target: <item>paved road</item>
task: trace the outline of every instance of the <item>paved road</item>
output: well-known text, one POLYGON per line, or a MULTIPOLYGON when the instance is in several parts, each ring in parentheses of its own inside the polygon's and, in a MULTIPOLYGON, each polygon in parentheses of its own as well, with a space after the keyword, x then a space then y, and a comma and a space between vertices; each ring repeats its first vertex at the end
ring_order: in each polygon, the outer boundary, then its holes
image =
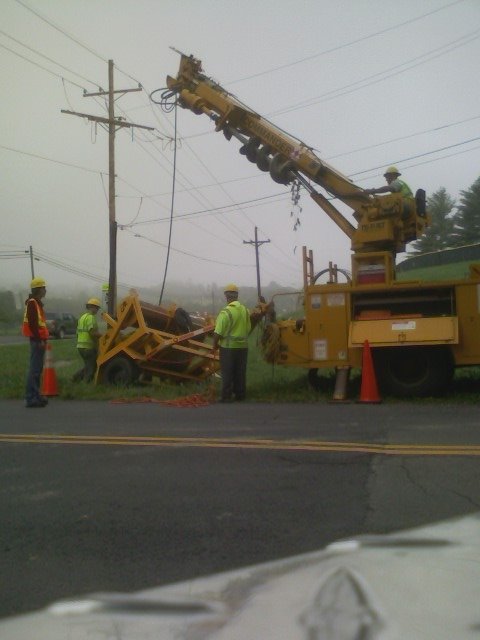
POLYGON ((131 591, 318 549, 331 541, 361 533, 378 533, 412 527, 479 510, 480 500, 480 411, 474 406, 428 404, 352 405, 215 405, 193 409, 177 408, 154 404, 115 404, 104 402, 69 402, 53 399, 45 410, 27 411, 20 401, 0 401, 0 615, 11 615, 41 607, 57 599, 98 591, 131 591))

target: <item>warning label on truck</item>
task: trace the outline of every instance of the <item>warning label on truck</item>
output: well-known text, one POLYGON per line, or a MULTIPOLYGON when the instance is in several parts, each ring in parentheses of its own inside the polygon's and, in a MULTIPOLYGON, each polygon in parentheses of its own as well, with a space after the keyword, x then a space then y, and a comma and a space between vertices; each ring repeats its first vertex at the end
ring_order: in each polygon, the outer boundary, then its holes
POLYGON ((341 293, 327 294, 327 305, 331 307, 334 306, 345 306, 345 294, 341 293))
POLYGON ((416 322, 414 321, 400 321, 396 322, 392 322, 392 330, 394 331, 398 331, 415 330, 416 328, 416 322))
POLYGON ((317 340, 313 340, 313 360, 327 360, 327 340, 323 339, 319 339, 317 340))

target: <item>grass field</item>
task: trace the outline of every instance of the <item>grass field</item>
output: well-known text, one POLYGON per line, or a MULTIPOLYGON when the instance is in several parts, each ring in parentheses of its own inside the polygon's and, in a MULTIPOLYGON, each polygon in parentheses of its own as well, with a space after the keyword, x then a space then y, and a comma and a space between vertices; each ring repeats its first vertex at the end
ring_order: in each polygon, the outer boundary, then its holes
MULTIPOLYGON (((133 399, 142 396, 165 400, 211 391, 214 385, 218 396, 220 388, 220 379, 216 377, 200 383, 177 383, 162 381, 155 378, 153 383, 120 388, 82 383, 73 383, 71 379, 75 371, 81 367, 81 361, 76 351, 74 339, 52 340, 52 351, 60 399, 78 399, 101 400, 105 401, 121 398, 133 399)), ((322 374, 322 391, 315 391, 309 387, 305 369, 273 366, 264 362, 257 346, 259 337, 256 331, 251 337, 247 378, 247 396, 249 401, 274 403, 291 402, 326 403, 332 398, 334 386, 334 374, 328 371, 322 374)), ((0 398, 20 399, 24 397, 25 378, 28 367, 29 345, 25 344, 0 346, 0 398)), ((461 403, 478 403, 480 399, 480 367, 457 369, 453 386, 444 399, 461 403)), ((361 381, 359 372, 353 370, 349 387, 349 397, 353 400, 358 399, 361 381)), ((391 398, 382 399, 392 403, 401 401, 391 398)), ((435 402, 443 400, 436 397, 435 402)))
POLYGON ((427 267, 405 271, 399 271, 397 274, 397 280, 402 281, 408 280, 433 281, 437 280, 440 281, 444 280, 461 279, 467 278, 469 274, 469 266, 472 262, 463 262, 461 263, 455 263, 438 266, 427 267))
MULTIPOLYGON (((151 384, 140 384, 128 387, 116 387, 72 382, 72 376, 81 366, 81 360, 75 348, 75 341, 71 339, 50 341, 60 399, 89 399, 108 400, 120 397, 131 398, 146 396, 158 399, 170 399, 211 389, 213 384, 220 392, 220 379, 216 377, 203 382, 183 383, 164 381, 155 378, 151 384)), ((248 368, 248 400, 269 402, 288 401, 318 401, 324 394, 315 392, 308 387, 305 370, 274 367, 264 362, 257 347, 258 334, 254 333, 251 337, 248 368)), ((29 355, 29 346, 26 340, 25 344, 0 346, 0 398, 23 398, 29 355)), ((325 398, 333 382, 326 377, 325 398)))
MULTIPOLYGON (((155 378, 153 383, 121 388, 81 383, 74 384, 71 380, 74 372, 81 367, 81 360, 77 353, 73 339, 51 341, 60 399, 74 399, 112 400, 119 397, 132 399, 141 396, 148 396, 162 401, 211 390, 214 385, 218 396, 220 389, 220 379, 216 377, 200 383, 178 383, 162 381, 155 378)), ((329 370, 321 374, 321 391, 315 391, 308 386, 306 369, 268 365, 263 360, 258 346, 260 334, 256 331, 251 335, 247 376, 247 394, 249 401, 277 403, 286 402, 327 402, 332 398, 334 387, 334 372, 329 370)), ((26 342, 20 345, 0 346, 0 398, 23 398, 26 373, 28 368, 29 346, 26 342)), ((452 388, 443 399, 456 402, 475 403, 480 402, 480 367, 457 369, 452 388)), ((398 280, 439 280, 460 279, 467 276, 469 263, 457 263, 403 272, 398 275, 398 280)), ((354 370, 350 378, 349 397, 354 400, 359 396, 361 379, 360 372, 354 370)), ((400 402, 391 398, 382 398, 389 402, 400 402)), ((435 402, 443 400, 436 397, 435 402)))

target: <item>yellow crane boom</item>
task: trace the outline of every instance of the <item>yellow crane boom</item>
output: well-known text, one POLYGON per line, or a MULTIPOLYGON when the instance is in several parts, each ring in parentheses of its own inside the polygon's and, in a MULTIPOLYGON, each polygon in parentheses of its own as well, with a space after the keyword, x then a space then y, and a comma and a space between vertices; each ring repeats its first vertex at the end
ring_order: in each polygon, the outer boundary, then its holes
POLYGON ((409 199, 396 194, 373 198, 348 178, 317 156, 309 146, 286 133, 245 105, 220 85, 203 73, 201 61, 181 53, 180 67, 176 77, 167 76, 167 86, 178 98, 179 105, 197 114, 206 114, 215 124, 216 131, 222 131, 227 139, 236 138, 242 143, 240 151, 262 171, 268 172, 274 181, 281 184, 288 184, 297 179, 307 190, 312 198, 352 241, 353 252, 386 251, 393 255, 404 250, 407 242, 414 240, 423 232, 426 222, 424 199, 409 199), (330 199, 316 190, 314 185, 318 185, 330 194, 350 207, 358 224, 354 226, 335 206, 330 199))

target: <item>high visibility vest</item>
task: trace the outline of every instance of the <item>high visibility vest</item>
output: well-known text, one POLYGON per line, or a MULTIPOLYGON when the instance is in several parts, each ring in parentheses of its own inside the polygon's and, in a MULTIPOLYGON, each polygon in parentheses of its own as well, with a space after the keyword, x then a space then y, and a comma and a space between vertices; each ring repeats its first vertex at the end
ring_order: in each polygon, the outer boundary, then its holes
POLYGON ((248 348, 248 337, 251 327, 250 315, 247 308, 236 300, 222 309, 218 315, 214 332, 221 336, 219 343, 221 347, 228 348, 248 348))
POLYGON ((97 330, 97 324, 95 316, 87 311, 79 319, 77 325, 77 348, 92 349, 96 348, 96 341, 90 334, 91 329, 97 330))
POLYGON ((401 187, 400 193, 401 193, 403 197, 413 197, 413 194, 410 188, 407 183, 399 179, 398 178, 395 182, 399 183, 401 187))
POLYGON ((26 305, 25 304, 25 309, 22 327, 22 334, 27 337, 34 337, 29 324, 27 313, 28 304, 31 300, 34 302, 37 310, 38 322, 38 333, 41 340, 46 340, 49 336, 49 332, 46 323, 45 313, 42 304, 41 306, 35 298, 29 298, 26 305))

